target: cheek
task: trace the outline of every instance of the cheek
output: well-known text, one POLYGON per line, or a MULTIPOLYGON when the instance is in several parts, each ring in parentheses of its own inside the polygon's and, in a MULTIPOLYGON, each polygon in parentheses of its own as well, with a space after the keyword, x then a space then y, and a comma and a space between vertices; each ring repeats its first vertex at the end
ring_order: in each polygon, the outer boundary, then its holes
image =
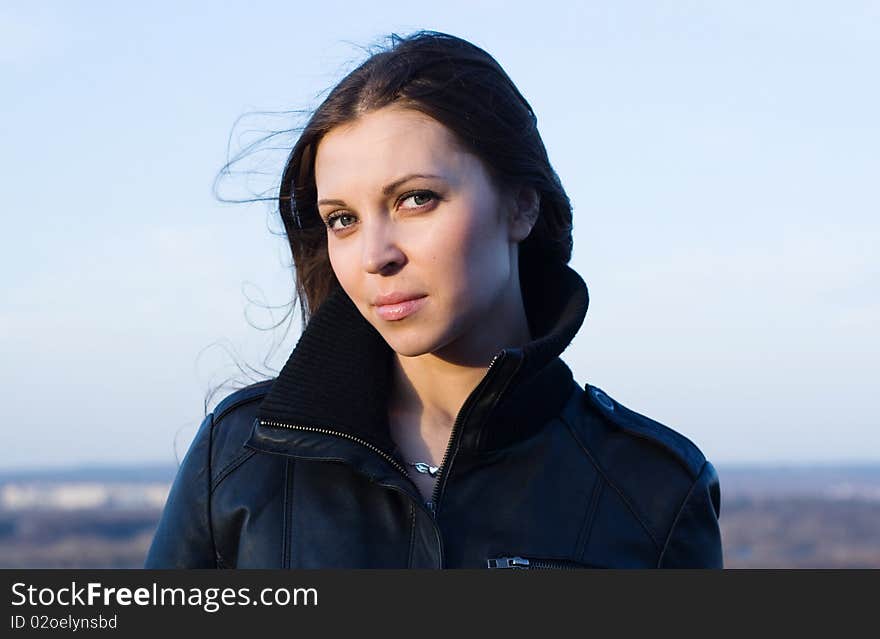
POLYGON ((496 220, 498 213, 487 203, 474 203, 469 215, 461 217, 466 222, 461 225, 456 242, 460 246, 459 250, 464 254, 469 262, 475 262, 485 266, 504 256, 503 245, 503 232, 496 220))
POLYGON ((327 244, 327 251, 330 262, 335 272, 353 271, 358 265, 358 242, 356 238, 354 240, 350 237, 333 239, 328 237, 327 244))
POLYGON ((344 290, 351 296, 355 293, 354 289, 358 280, 356 271, 358 264, 352 258, 350 247, 332 244, 328 246, 328 256, 331 267, 337 279, 344 290))
MULTIPOLYGON (((509 269, 507 262, 509 258, 503 232, 495 221, 495 211, 483 209, 460 210, 444 228, 431 234, 431 265, 441 277, 445 275, 450 279, 456 280, 460 288, 466 288, 490 286, 499 279, 503 279, 509 269)), ((456 282, 450 282, 454 287, 456 282)))

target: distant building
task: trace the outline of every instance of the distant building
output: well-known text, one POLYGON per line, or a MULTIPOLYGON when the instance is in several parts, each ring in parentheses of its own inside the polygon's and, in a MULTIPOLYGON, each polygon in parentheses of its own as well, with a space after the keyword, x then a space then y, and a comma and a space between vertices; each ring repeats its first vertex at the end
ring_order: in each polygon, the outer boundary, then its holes
POLYGON ((161 508, 165 503, 170 487, 169 483, 117 483, 83 482, 30 481, 3 484, 0 488, 0 510, 12 511, 36 509, 51 509, 70 510, 100 508, 119 509, 146 508, 161 508))

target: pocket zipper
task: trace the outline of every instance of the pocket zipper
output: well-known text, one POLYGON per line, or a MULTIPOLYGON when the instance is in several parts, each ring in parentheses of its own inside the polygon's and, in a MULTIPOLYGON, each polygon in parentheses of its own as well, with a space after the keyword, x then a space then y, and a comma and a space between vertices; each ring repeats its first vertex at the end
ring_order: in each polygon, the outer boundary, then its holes
POLYGON ((581 569, 594 568, 594 566, 570 560, 562 559, 550 559, 526 558, 519 556, 505 557, 491 558, 487 560, 487 567, 491 569, 581 569))

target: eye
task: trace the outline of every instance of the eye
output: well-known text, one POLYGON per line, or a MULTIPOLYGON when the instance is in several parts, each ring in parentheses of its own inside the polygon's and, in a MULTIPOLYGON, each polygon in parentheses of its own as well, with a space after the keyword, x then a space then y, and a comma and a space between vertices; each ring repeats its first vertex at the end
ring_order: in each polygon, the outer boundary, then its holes
MULTIPOLYGON (((335 213, 328 216, 325 223, 328 228, 335 231, 334 223, 336 220, 349 219, 354 219, 354 216, 346 213, 335 213)), ((345 228, 351 225, 343 223, 341 228, 345 228)))
POLYGON ((422 190, 420 191, 416 191, 406 194, 401 198, 400 202, 403 202, 407 200, 412 200, 417 205, 414 207, 404 207, 407 208, 421 208, 431 201, 437 198, 437 194, 429 190, 422 190))

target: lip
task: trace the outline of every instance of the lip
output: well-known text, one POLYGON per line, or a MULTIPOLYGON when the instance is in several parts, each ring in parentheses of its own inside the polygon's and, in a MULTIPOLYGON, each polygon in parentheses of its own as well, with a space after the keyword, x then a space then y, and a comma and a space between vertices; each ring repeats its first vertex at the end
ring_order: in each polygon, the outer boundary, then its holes
POLYGON ((376 297, 373 301, 373 305, 378 306, 392 305, 411 300, 413 300, 424 297, 424 294, 416 293, 407 293, 397 291, 376 297))
MULTIPOLYGON (((427 300, 427 296, 420 296, 416 297, 409 295, 402 296, 398 294, 398 298, 403 297, 401 300, 393 303, 376 304, 377 313, 383 319, 387 321, 395 321, 400 320, 414 313, 422 307, 427 300)), ((394 299, 394 294, 385 297, 387 299, 394 299)))

